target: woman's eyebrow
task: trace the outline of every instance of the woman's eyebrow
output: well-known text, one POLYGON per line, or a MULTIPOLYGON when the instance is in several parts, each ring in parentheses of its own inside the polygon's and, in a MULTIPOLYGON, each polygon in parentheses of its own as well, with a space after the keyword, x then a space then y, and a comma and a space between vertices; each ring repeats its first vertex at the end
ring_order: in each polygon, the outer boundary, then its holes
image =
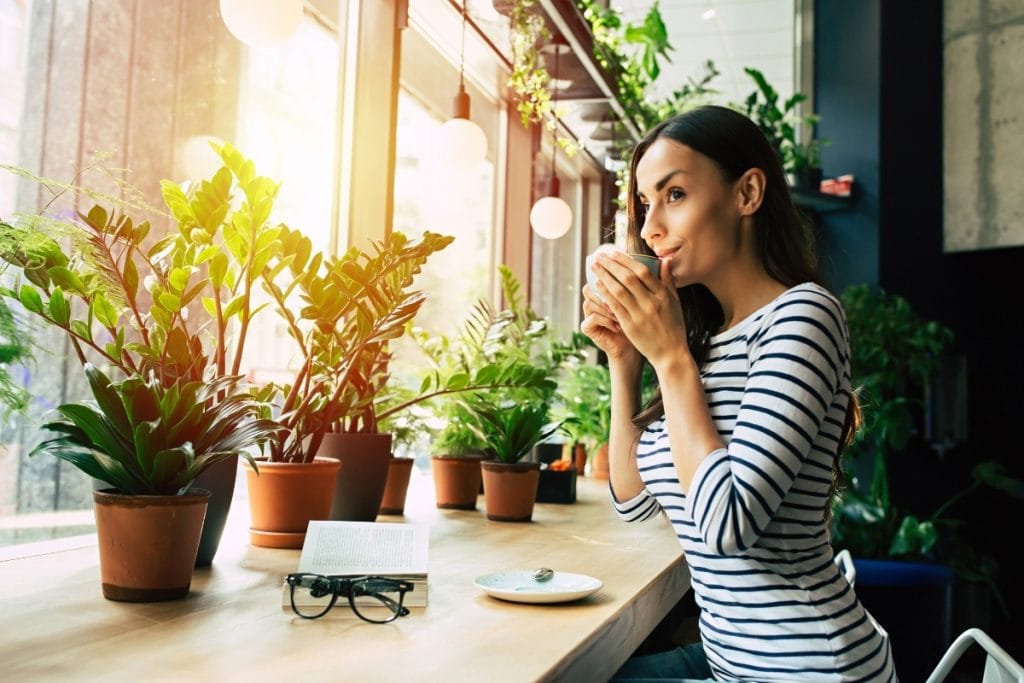
MULTIPOLYGON (((669 172, 658 181, 655 184, 655 188, 656 192, 660 192, 676 174, 688 174, 688 171, 681 169, 676 169, 669 172)), ((638 190, 638 194, 641 196, 646 196, 643 192, 638 190)))

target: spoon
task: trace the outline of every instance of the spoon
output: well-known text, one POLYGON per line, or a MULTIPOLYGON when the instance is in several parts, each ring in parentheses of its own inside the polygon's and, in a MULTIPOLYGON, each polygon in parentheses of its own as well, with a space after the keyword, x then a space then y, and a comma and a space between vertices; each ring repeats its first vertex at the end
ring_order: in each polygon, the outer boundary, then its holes
POLYGON ((538 582, 542 582, 550 580, 553 576, 554 572, 551 568, 539 568, 533 572, 533 579, 538 582))

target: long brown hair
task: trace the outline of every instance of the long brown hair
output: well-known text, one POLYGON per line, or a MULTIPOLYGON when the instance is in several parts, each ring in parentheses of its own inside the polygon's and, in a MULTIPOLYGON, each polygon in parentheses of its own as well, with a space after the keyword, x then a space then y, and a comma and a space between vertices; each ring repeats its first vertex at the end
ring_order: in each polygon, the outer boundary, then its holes
MULTIPOLYGON (((789 287, 805 282, 813 282, 824 286, 816 266, 813 236, 809 226, 793 203, 780 159, 759 128, 747 117, 729 108, 707 105, 674 116, 655 127, 636 145, 631 158, 627 199, 627 237, 630 251, 642 253, 653 253, 640 235, 645 218, 636 183, 636 169, 639 161, 657 139, 666 138, 687 146, 712 160, 728 183, 736 182, 750 168, 762 169, 766 182, 762 203, 754 215, 756 247, 761 263, 772 278, 789 287)), ((679 289, 678 293, 688 334, 687 344, 699 367, 707 360, 711 336, 725 323, 721 305, 704 285, 694 284, 679 289)), ((659 389, 651 400, 632 420, 641 429, 663 415, 664 407, 659 389)), ((859 422, 856 397, 851 394, 846 423, 853 430, 859 422)), ((833 477, 838 481, 838 456, 853 433, 845 427, 837 454, 833 477)))

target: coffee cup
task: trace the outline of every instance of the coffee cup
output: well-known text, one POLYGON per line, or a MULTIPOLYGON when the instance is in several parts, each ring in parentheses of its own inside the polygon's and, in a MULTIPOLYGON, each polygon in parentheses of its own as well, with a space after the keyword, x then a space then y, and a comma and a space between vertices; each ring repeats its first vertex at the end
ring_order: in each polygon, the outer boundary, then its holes
MULTIPOLYGON (((631 258, 645 265, 652 276, 656 279, 660 279, 660 273, 661 263, 660 259, 652 255, 635 253, 627 253, 631 258)), ((597 279, 592 269, 596 257, 601 250, 586 256, 586 277, 592 292, 599 301, 601 298, 597 291, 597 279)))

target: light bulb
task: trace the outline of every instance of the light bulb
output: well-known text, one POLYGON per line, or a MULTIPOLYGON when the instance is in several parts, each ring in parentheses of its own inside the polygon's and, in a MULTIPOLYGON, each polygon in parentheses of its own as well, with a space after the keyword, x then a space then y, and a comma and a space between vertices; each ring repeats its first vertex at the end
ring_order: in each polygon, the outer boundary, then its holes
POLYGON ((466 169, 474 167, 485 158, 487 150, 487 138, 482 129, 474 122, 466 118, 453 118, 443 123, 438 134, 436 150, 437 155, 441 162, 459 169, 466 169))
POLYGON ((556 196, 547 196, 540 199, 535 203, 530 212, 530 222, 533 229, 539 236, 549 239, 556 239, 567 233, 572 223, 572 211, 568 203, 556 196))
POLYGON ((303 16, 303 0, 261 0, 257 3, 250 0, 220 0, 220 11, 225 25, 231 34, 250 47, 258 48, 275 46, 288 41, 298 28, 303 16))

